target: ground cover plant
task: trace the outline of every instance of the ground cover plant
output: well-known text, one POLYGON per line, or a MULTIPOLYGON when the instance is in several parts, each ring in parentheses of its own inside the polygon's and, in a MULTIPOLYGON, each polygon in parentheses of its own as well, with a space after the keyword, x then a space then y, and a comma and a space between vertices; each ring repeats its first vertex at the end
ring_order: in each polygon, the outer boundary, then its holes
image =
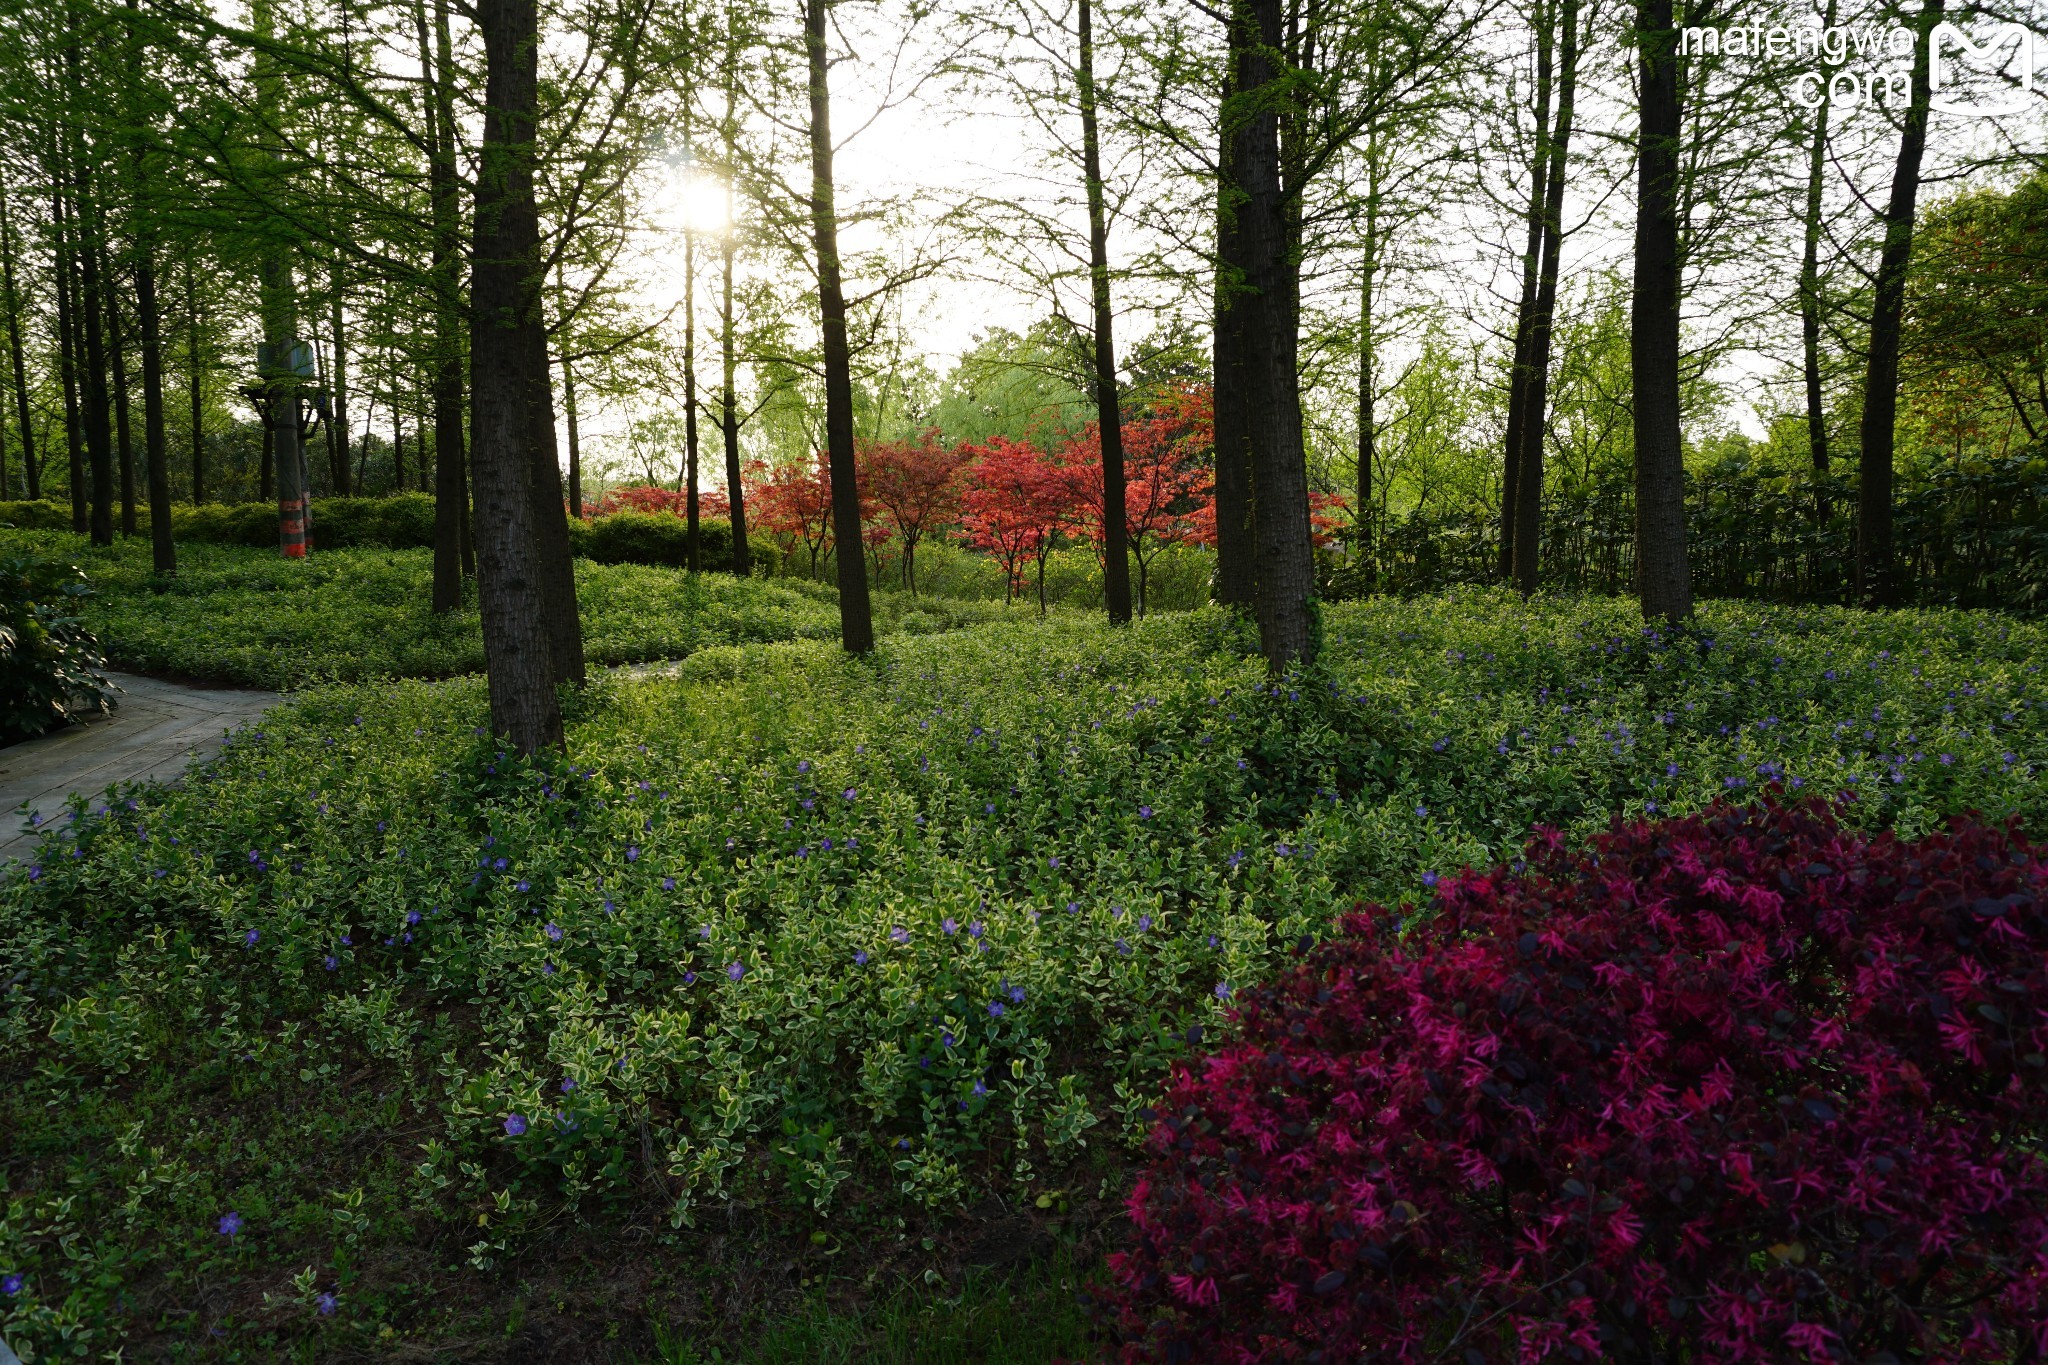
POLYGON ((1526 1360, 1548 1358, 1870 1361, 2038 1359, 2048 1343, 2048 1157, 2048 859, 2010 831, 1968 823, 1914 842, 1844 830, 1818 802, 1725 806, 1685 819, 1634 822, 1575 850, 1552 832, 1531 844, 1528 864, 1443 879, 1427 915, 1370 907, 1271 987, 1248 993, 1230 1045, 1173 1077, 1132 1206, 1135 1246, 1114 1257, 1124 1360, 1526 1360))
POLYGON ((276 713, 182 790, 124 793, 65 818, 0 890, 0 1128, 17 1135, 6 1171, 0 1328, 16 1346, 321 1356, 345 1349, 485 1354, 540 1320, 654 1349, 653 1328, 728 1334, 776 1305, 886 1291, 890 1274, 943 1273, 997 1219, 1005 1244, 1098 1237, 1167 1069, 1222 1023, 1237 991, 1272 974, 1358 900, 1425 902, 1440 877, 1514 856, 1538 821, 1584 840, 1614 818, 1680 813, 1765 789, 1852 795, 1850 823, 1922 835, 1959 809, 2040 822, 2048 729, 2042 629, 1990 615, 1703 607, 1696 630, 1645 631, 1629 602, 1524 602, 1492 592, 1330 608, 1322 670, 1274 685, 1230 616, 1209 610, 1118 629, 1060 617, 890 638, 866 661, 810 639, 702 648, 663 677, 606 679, 573 702, 566 757, 521 764, 489 742, 480 680, 316 689, 276 713))
MULTIPOLYGON (((66 531, 0 530, 0 553, 31 552, 81 565, 94 592, 78 609, 114 667, 220 684, 278 688, 383 677, 443 677, 483 671, 484 659, 475 602, 442 618, 430 612, 431 551, 360 548, 320 551, 303 562, 282 561, 274 552, 236 545, 182 541, 178 575, 159 581, 151 572, 148 542, 139 538, 99 549, 66 531)), ((836 608, 818 585, 736 579, 636 564, 579 564, 578 589, 587 655, 592 664, 622 664, 676 658, 708 645, 829 636, 837 630, 836 608)), ((935 630, 994 615, 990 605, 876 595, 882 629, 935 630)))
POLYGON ((0 745, 32 738, 76 715, 104 710, 112 693, 100 671, 105 665, 96 640, 79 616, 91 590, 78 569, 60 560, 30 555, 0 556, 0 745))

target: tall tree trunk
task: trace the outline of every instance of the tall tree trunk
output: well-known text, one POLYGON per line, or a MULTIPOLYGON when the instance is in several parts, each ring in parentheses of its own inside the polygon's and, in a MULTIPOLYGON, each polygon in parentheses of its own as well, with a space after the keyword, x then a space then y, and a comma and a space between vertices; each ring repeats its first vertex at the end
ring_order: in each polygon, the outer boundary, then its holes
POLYGON ((109 258, 103 258, 103 289, 106 314, 107 338, 111 364, 119 493, 121 505, 121 534, 128 538, 136 535, 136 477, 129 398, 129 381, 126 355, 128 339, 119 308, 119 293, 109 258))
POLYGON ((1246 292, 1241 338, 1251 472, 1253 537, 1256 565, 1255 609, 1263 655, 1273 672, 1313 661, 1316 646, 1309 598, 1314 591, 1305 455, 1302 440, 1287 201, 1282 182, 1277 103, 1273 90, 1282 77, 1272 60, 1282 43, 1281 0, 1235 0, 1231 41, 1236 90, 1248 104, 1246 135, 1236 169, 1242 205, 1239 218, 1246 292))
POLYGON ((262 421, 262 435, 259 470, 259 500, 268 502, 273 498, 275 486, 274 469, 275 434, 273 425, 268 415, 267 403, 262 421))
POLYGON ((486 51, 485 118, 476 186, 471 302, 472 328, 470 355, 479 593, 494 730, 523 754, 564 743, 554 652, 549 622, 530 456, 533 340, 546 352, 538 303, 539 228, 534 193, 533 137, 537 108, 537 0, 480 0, 477 16, 486 51))
POLYGON ((1248 389, 1243 336, 1251 300, 1247 297, 1244 266, 1243 197, 1238 180, 1251 125, 1237 91, 1234 65, 1227 68, 1222 86, 1219 131, 1213 346, 1215 505, 1217 528, 1216 599, 1225 606, 1249 614, 1256 596, 1256 566, 1252 527, 1252 491, 1248 389))
POLYGON ((293 367, 296 323, 295 283, 290 265, 274 251, 259 262, 262 320, 267 356, 264 405, 278 513, 280 555, 288 559, 303 559, 307 552, 307 494, 302 482, 303 464, 298 420, 299 380, 293 367))
POLYGON ((529 494, 534 507, 537 549, 543 574, 541 583, 557 682, 581 684, 587 678, 576 593, 563 475, 558 454, 551 365, 542 310, 544 272, 536 233, 530 289, 533 326, 522 336, 526 346, 529 494))
POLYGON ((1860 432, 1857 553, 1856 564, 1859 601, 1869 608, 1889 608, 1899 604, 1893 541, 1893 472, 1900 350, 1907 274, 1912 252, 1914 223, 1930 103, 1930 33, 1943 14, 1944 0, 1926 0, 1917 16, 1911 88, 1885 219, 1885 235, 1876 277, 1860 432))
POLYGON ((7 194, 0 186, 0 266, 4 266, 5 301, 7 312, 10 357, 20 438, 25 496, 32 501, 41 498, 41 472, 35 456, 31 410, 21 330, 21 309, 15 268, 16 254, 7 194))
POLYGON ((868 654, 875 643, 855 464, 850 359, 838 244, 826 42, 828 0, 804 0, 809 86, 812 185, 810 205, 817 262, 826 406, 826 446, 830 474, 843 647, 851 653, 868 654))
POLYGON ((739 444, 740 423, 736 389, 736 342, 734 296, 734 268, 736 248, 735 200, 733 169, 737 160, 736 135, 737 73, 729 47, 725 78, 726 107, 723 129, 726 170, 726 206, 725 229, 721 236, 720 342, 721 346, 721 405, 720 420, 733 547, 733 573, 744 579, 752 573, 739 444))
POLYGON ((1561 255, 1563 203, 1573 122, 1579 38, 1579 0, 1562 0, 1556 118, 1546 151, 1545 190, 1542 213, 1543 244, 1525 374, 1522 442, 1516 461, 1519 466, 1515 520, 1515 582, 1524 596, 1533 595, 1539 587, 1541 558, 1541 511, 1544 482, 1544 450, 1547 421, 1547 387, 1561 255))
POLYGON ((333 486, 337 496, 348 497, 354 492, 352 474, 348 409, 348 363, 343 274, 338 252, 330 266, 329 326, 332 361, 329 425, 333 460, 333 486))
POLYGON ((1076 91, 1083 136, 1083 156, 1088 212, 1093 344, 1093 375, 1103 483, 1103 522, 1106 607, 1111 624, 1127 624, 1132 617, 1124 449, 1113 331, 1114 323, 1108 261, 1105 197, 1101 171, 1091 0, 1079 0, 1077 15, 1078 54, 1076 91))
POLYGON ((1356 535, 1355 552, 1369 584, 1376 580, 1373 539, 1375 502, 1374 469, 1377 457, 1375 297, 1382 249, 1380 215, 1383 144, 1380 126, 1376 118, 1366 132, 1364 161, 1365 191, 1364 231, 1361 246, 1360 315, 1354 525, 1356 535))
POLYGON ((153 571, 162 577, 176 572, 176 555, 173 537, 165 417, 160 310, 157 300, 153 234, 146 230, 138 234, 135 270, 138 326, 140 337, 143 393, 146 486, 150 512, 153 571))
POLYGON ((1517 308, 1504 446, 1502 497, 1500 512, 1499 575, 1504 582, 1514 580, 1518 526, 1531 344, 1540 273, 1553 76, 1554 10, 1538 0, 1533 22, 1537 43, 1537 75, 1533 150, 1529 167, 1530 181, 1521 292, 1517 308))
POLYGON ((84 159, 85 149, 79 148, 74 182, 79 210, 77 256, 80 269, 76 302, 84 341, 83 412, 91 481, 90 536, 95 545, 111 545, 113 537, 114 472, 106 345, 102 325, 100 217, 84 159))
POLYGON ((74 534, 85 534, 90 528, 90 517, 79 393, 79 340, 75 305, 77 284, 73 261, 74 238, 61 193, 52 198, 52 222, 58 322, 58 351, 61 386, 63 390, 68 463, 67 474, 74 534))
POLYGON ((685 393, 685 457, 686 565, 692 573, 700 571, 699 514, 699 440, 698 407, 695 362, 695 267, 694 234, 685 228, 685 333, 683 358, 685 393))
POLYGON ((414 5, 423 72, 428 90, 428 132, 432 147, 429 166, 431 209, 434 232, 431 266, 434 289, 434 358, 432 392, 436 458, 434 469, 435 522, 431 609, 442 615, 460 606, 464 573, 474 570, 469 556, 470 514, 463 422, 463 370, 460 286, 460 210, 451 91, 452 50, 446 0, 435 0, 433 41, 430 49, 425 3, 414 5))
MULTIPOLYGON (((1809 152, 1807 185, 1803 217, 1803 252, 1800 279, 1800 307, 1803 371, 1810 458, 1816 482, 1815 505, 1816 529, 1824 527, 1832 511, 1825 483, 1831 471, 1820 355, 1821 307, 1818 256, 1821 234, 1830 102, 1824 100, 1814 114, 1813 140, 1809 152)), ((1838 0, 1827 0, 1822 31, 1834 28, 1837 20, 1838 0)))
POLYGON ((1637 0, 1636 19, 1640 93, 1635 271, 1631 304, 1631 365, 1637 501, 1637 574, 1641 607, 1646 618, 1679 621, 1693 612, 1687 555, 1680 408, 1680 332, 1681 274, 1678 201, 1682 96, 1672 0, 1637 0))
POLYGON ((186 322, 191 452, 192 500, 195 507, 206 502, 203 417, 203 359, 200 315, 197 300, 193 261, 187 258, 185 274, 186 322))

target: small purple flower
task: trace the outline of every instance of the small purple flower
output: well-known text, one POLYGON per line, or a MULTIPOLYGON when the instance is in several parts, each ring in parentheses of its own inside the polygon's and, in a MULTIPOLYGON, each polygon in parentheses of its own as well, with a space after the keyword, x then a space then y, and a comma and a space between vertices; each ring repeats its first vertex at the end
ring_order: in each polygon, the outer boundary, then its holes
POLYGON ((1120 938, 1115 941, 1115 946, 1120 955, 1129 956, 1132 951, 1129 944, 1124 940, 1120 938))
POLYGON ((324 957, 323 964, 325 970, 332 972, 338 969, 338 959, 331 954, 324 957))
POLYGON ((911 937, 907 928, 901 925, 894 925, 890 931, 889 936, 893 941, 899 944, 906 944, 911 937))
POLYGON ((1244 850, 1234 850, 1226 860, 1228 867, 1234 870, 1242 864, 1246 856, 1244 850))
POLYGON ((10 1297, 18 1295, 24 1286, 24 1277, 17 1273, 12 1273, 0 1278, 0 1293, 10 1297))
POLYGON ((982 922, 978 920, 970 923, 968 927, 968 932, 971 938, 978 940, 984 936, 985 928, 982 922))
POLYGON ((1025 989, 1019 986, 1011 987, 1009 992, 1012 1003, 1020 1004, 1024 1002, 1026 995, 1025 989))
POLYGON ((744 977, 745 970, 741 963, 736 961, 729 964, 726 970, 726 974, 729 980, 736 983, 744 977))
POLYGON ((1060 865, 1060 859, 1055 855, 1048 858, 1048 865, 1050 869, 1058 869, 1060 865))
POLYGON ((515 1112, 508 1115, 503 1122, 503 1128, 508 1136, 516 1138, 525 1134, 528 1127, 527 1120, 522 1114, 515 1112))
POLYGON ((219 1218, 217 1225, 218 1234, 233 1239, 243 1227, 243 1221, 238 1212, 228 1211, 219 1218))
POLYGON ((674 891, 676 883, 673 876, 665 876, 662 881, 662 889, 665 891, 674 891))
POLYGON ((1152 927, 1153 921, 1149 915, 1141 915, 1137 921, 1137 927, 1140 932, 1146 932, 1152 927))
POLYGON ((570 1077, 564 1077, 560 1083, 560 1089, 564 1094, 572 1092, 576 1089, 577 1085, 576 1081, 570 1077))
POLYGON ((1953 754, 1943 753, 1939 755, 1939 761, 1942 765, 1947 766, 1951 765, 1955 762, 1953 754))
POLYGON ((849 787, 843 792, 843 799, 849 802, 856 800, 857 794, 857 789, 849 787))
POLYGON ((1138 813, 1140 820, 1148 820, 1152 818, 1154 813, 1152 808, 1148 805, 1140 805, 1138 813))
POLYGON ((711 926, 707 925, 700 926, 699 931, 700 939, 707 940, 711 938, 712 934, 711 926))
POLYGON ((798 765, 797 769, 799 773, 805 773, 809 772, 811 768, 811 764, 809 760, 801 760, 798 765))
POLYGON ((869 954, 864 950, 857 950, 852 957, 856 966, 862 966, 866 965, 869 959, 869 954))
POLYGON ((640 855, 640 851, 637 845, 630 845, 626 851, 626 858, 629 863, 637 862, 640 855))
POLYGON ((1415 815, 1419 818, 1427 818, 1429 813, 1427 807, 1419 804, 1415 809, 1415 815))
POLYGON ((316 1311, 323 1316, 333 1315, 338 1305, 338 1299, 335 1293, 329 1292, 323 1292, 317 1298, 315 1302, 316 1311))
POLYGON ((1228 999, 1233 993, 1233 988, 1227 983, 1219 982, 1214 989, 1213 994, 1217 999, 1228 999))
POLYGON ((956 920, 950 917, 946 917, 942 923, 942 931, 949 936, 957 934, 959 926, 956 920))
POLYGON ((544 976, 551 976, 557 973, 557 967, 550 960, 543 963, 542 971, 544 976))
POLYGON ((987 1007, 988 1014, 993 1018, 1002 1018, 1005 1012, 1005 1007, 1000 1001, 991 1001, 987 1007))
POLYGON ((252 929, 246 933, 244 940, 245 947, 254 947, 259 940, 260 936, 259 931, 252 929))
POLYGON ((954 1047, 956 1042, 954 1034, 949 1031, 942 1031, 941 1038, 941 1044, 943 1048, 950 1049, 954 1047))
POLYGON ((987 1088, 983 1080, 977 1079, 972 1089, 972 1094, 976 1097, 982 1097, 987 1095, 987 1088))
POLYGON ((529 881, 522 879, 515 884, 515 890, 522 893, 531 890, 529 881))
POLYGON ((561 942, 564 933, 557 924, 550 922, 545 927, 544 931, 551 942, 561 942))
POLYGON ((1440 879, 1437 873, 1433 871, 1425 871, 1422 875, 1421 879, 1425 887, 1434 888, 1438 883, 1440 879))
POLYGON ((695 983, 698 978, 694 971, 687 971, 683 974, 682 981, 684 985, 691 985, 695 983))
POLYGON ((418 925, 422 919, 422 915, 416 910, 408 912, 405 923, 410 926, 418 925))

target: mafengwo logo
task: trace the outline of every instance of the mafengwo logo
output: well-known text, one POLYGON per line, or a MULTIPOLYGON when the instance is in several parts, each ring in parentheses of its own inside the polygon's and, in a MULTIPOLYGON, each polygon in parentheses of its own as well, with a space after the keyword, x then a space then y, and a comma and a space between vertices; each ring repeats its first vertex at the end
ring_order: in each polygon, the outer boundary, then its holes
POLYGON ((2033 95, 2035 65, 2035 42, 2032 32, 2018 21, 1998 26, 1981 46, 1955 25, 1945 21, 1935 26, 1931 36, 1930 71, 1933 109, 1950 113, 1982 117, 1995 117, 2023 112, 2033 95), (1959 71, 1955 59, 1981 72, 1994 75, 2002 72, 2014 83, 2008 99, 2003 103, 1987 104, 1943 93, 1954 89, 1959 71), (2009 43, 2013 50, 2006 58, 1998 55, 2009 43))

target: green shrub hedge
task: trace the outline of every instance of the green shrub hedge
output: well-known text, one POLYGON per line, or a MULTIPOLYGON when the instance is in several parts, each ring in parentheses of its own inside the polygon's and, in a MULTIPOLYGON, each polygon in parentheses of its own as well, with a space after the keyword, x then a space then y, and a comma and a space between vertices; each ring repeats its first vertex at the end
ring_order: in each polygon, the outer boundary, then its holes
MULTIPOLYGON (((436 507, 432 495, 407 493, 383 498, 323 498, 312 506, 313 543, 316 550, 370 547, 401 549, 432 547, 436 507)), ((627 511, 569 524, 573 553, 599 563, 684 567, 687 558, 685 522, 674 516, 627 511)), ((277 515, 270 503, 175 505, 172 510, 173 536, 180 540, 268 548, 277 542, 277 515)), ((0 502, 0 525, 30 530, 64 530, 71 526, 68 504, 44 500, 0 502)), ((732 533, 727 520, 700 520, 700 567, 705 571, 730 572, 733 560, 732 533)), ((781 553, 773 543, 759 538, 750 546, 756 576, 774 576, 780 569, 781 553)), ((138 531, 146 533, 151 525, 148 508, 137 508, 138 531)))

